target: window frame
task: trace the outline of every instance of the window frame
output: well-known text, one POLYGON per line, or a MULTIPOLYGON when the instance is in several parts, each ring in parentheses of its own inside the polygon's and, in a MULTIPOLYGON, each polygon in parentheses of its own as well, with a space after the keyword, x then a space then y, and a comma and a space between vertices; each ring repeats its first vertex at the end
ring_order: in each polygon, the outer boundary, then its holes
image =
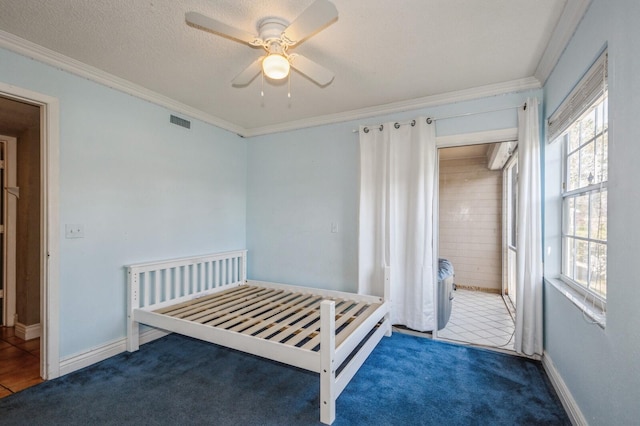
MULTIPOLYGON (((560 279, 581 295, 585 297, 589 297, 598 302, 606 310, 606 297, 593 290, 588 281, 585 286, 569 276, 565 272, 567 250, 566 243, 568 238, 584 241, 590 243, 604 244, 608 248, 608 241, 591 237, 591 221, 589 217, 588 227, 588 237, 582 237, 566 233, 566 220, 567 208, 565 203, 568 199, 588 195, 591 201, 591 194, 604 192, 608 193, 608 169, 607 173, 607 180, 575 189, 568 189, 569 173, 569 155, 578 152, 591 142, 595 142, 606 133, 608 138, 609 134, 608 119, 606 127, 603 127, 600 133, 596 132, 587 142, 580 140, 580 144, 573 151, 569 152, 569 130, 595 109, 602 103, 608 109, 608 91, 604 90, 603 94, 592 103, 581 116, 576 119, 555 139, 555 143, 561 143, 562 161, 562 187, 560 192, 561 212, 561 262, 560 279)), ((604 282, 608 289, 608 279, 604 282)), ((589 202, 589 213, 592 206, 589 202)), ((604 116, 608 117, 608 111, 604 116)), ((607 153, 607 164, 608 162, 608 151, 607 153)))

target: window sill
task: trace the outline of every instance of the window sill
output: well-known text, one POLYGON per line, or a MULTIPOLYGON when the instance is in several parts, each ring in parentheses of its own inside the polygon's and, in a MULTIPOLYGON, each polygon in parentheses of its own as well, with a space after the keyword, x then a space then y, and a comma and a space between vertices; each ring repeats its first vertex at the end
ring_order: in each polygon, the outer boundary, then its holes
POLYGON ((558 278, 545 278, 544 279, 547 284, 553 287, 562 294, 582 312, 584 317, 588 322, 599 325, 603 330, 606 325, 606 311, 601 308, 591 305, 585 301, 584 295, 580 293, 558 278))

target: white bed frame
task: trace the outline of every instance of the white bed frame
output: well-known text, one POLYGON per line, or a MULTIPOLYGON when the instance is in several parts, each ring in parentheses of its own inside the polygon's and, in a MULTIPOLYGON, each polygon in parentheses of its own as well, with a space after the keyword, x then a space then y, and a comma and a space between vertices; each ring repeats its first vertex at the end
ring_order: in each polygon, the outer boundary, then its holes
POLYGON ((320 421, 330 425, 335 419, 335 401, 384 335, 391 336, 388 269, 385 273, 385 298, 334 291, 246 280, 246 250, 242 250, 194 257, 131 265, 127 267, 128 272, 127 349, 130 353, 139 349, 139 323, 195 338, 315 372, 320 373, 320 421), (185 302, 246 284, 255 286, 321 296, 325 299, 320 304, 320 349, 315 351, 278 342, 161 314, 154 311, 176 304, 185 302), (369 315, 340 343, 336 344, 335 302, 329 299, 346 299, 350 301, 380 304, 374 311, 369 315), (336 375, 337 369, 342 366, 342 370, 336 375))

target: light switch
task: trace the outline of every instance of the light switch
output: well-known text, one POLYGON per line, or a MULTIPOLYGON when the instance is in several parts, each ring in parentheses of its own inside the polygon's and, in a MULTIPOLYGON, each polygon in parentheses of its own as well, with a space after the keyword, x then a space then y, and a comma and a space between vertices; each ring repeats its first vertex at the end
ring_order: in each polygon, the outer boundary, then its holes
POLYGON ((84 226, 80 224, 66 224, 65 227, 65 236, 67 239, 76 238, 84 238, 84 226))

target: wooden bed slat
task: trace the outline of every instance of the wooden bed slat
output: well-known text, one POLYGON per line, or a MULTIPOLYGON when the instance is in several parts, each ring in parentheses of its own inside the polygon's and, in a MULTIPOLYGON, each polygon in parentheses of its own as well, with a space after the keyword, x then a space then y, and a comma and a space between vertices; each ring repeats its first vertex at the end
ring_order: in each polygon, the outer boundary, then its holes
POLYGON ((212 301, 215 303, 217 301, 224 300, 226 296, 231 297, 235 297, 238 295, 257 291, 255 287, 245 286, 239 286, 234 288, 222 291, 198 298, 156 310, 154 312, 162 314, 167 314, 171 312, 177 313, 184 308, 188 309, 191 307, 208 303, 212 301))
MULTIPOLYGON (((306 338, 311 339, 300 347, 304 349, 312 350, 320 343, 320 328, 319 326, 312 330, 306 330, 302 333, 300 333, 294 338, 284 343, 291 345, 296 345, 301 342, 306 338)), ((336 302, 335 315, 338 319, 335 323, 336 331, 350 317, 346 314, 354 308, 354 303, 350 301, 343 301, 339 306, 336 302)), ((355 305, 359 309, 367 303, 362 302, 355 305)))
MULTIPOLYGON (((311 338, 316 337, 320 330, 320 304, 318 304, 318 308, 311 319, 314 321, 306 321, 304 327, 295 327, 286 331, 292 334, 296 334, 284 343, 290 346, 295 346, 307 338, 311 338)), ((344 312, 351 306, 351 302, 341 299, 337 299, 334 301, 336 306, 335 309, 338 315, 344 312)), ((283 339, 278 340, 282 343, 283 339)))
POLYGON ((351 320, 347 326, 341 330, 336 334, 336 346, 339 347, 345 339, 365 321, 375 310, 379 308, 380 304, 370 304, 364 311, 351 320))
POLYGON ((198 315, 202 313, 207 314, 211 312, 219 312, 223 313, 230 312, 251 304, 259 302, 265 298, 272 295, 274 291, 266 290, 260 290, 262 291, 257 291, 240 294, 234 294, 224 300, 219 301, 219 303, 211 303, 206 306, 199 306, 195 308, 178 315, 173 315, 188 320, 195 320, 202 316, 198 315))
POLYGON ((319 306, 317 306, 307 315, 303 316, 301 320, 292 325, 285 327, 278 333, 267 337, 268 340, 279 342, 283 342, 291 346, 295 346, 295 344, 307 337, 310 333, 315 333, 319 328, 320 315, 319 306))
POLYGON ((291 303, 290 306, 285 305, 282 307, 282 311, 272 316, 268 316, 265 321, 240 331, 244 334, 251 335, 257 337, 263 337, 263 335, 273 331, 272 327, 280 326, 286 324, 280 320, 284 320, 288 321, 296 315, 304 312, 308 312, 314 309, 315 304, 322 300, 322 298, 318 296, 313 297, 313 296, 305 294, 300 294, 304 297, 291 303), (263 328, 267 328, 264 331, 260 332, 263 328), (259 334, 254 334, 259 332, 259 334))
MULTIPOLYGON (((269 340, 278 341, 286 338, 288 331, 292 325, 307 317, 318 310, 318 305, 322 300, 321 298, 313 301, 313 304, 308 305, 300 310, 295 309, 295 313, 291 316, 285 317, 284 321, 272 322, 262 324, 263 327, 267 327, 263 331, 253 336, 269 340)), ((294 311, 294 309, 290 309, 289 312, 294 311)))
MULTIPOLYGON (((288 339, 285 343, 290 345, 294 345, 299 342, 318 329, 318 326, 314 328, 313 324, 319 323, 320 315, 320 303, 324 299, 320 298, 308 309, 293 316, 287 319, 287 323, 278 323, 280 332, 276 334, 261 333, 262 337, 272 341, 282 342, 288 339), (293 340, 295 343, 289 343, 293 340)), ((336 304, 344 301, 341 299, 336 299, 336 304)))
POLYGON ((228 328, 222 324, 248 313, 252 313, 257 310, 262 312, 263 307, 283 298, 286 297, 286 293, 279 291, 277 292, 271 292, 235 305, 226 309, 216 312, 215 318, 209 315, 205 318, 199 319, 197 322, 212 326, 218 326, 222 328, 228 328))
MULTIPOLYGON (((319 305, 323 299, 319 297, 311 304, 307 306, 303 309, 291 316, 286 318, 285 321, 273 323, 273 327, 268 328, 260 333, 254 335, 255 337, 264 338, 273 335, 277 331, 286 333, 287 328, 288 329, 294 324, 298 322, 303 318, 308 316, 311 312, 316 312, 317 314, 319 305)), ((282 338, 286 338, 286 334, 282 338)))
MULTIPOLYGON (((342 310, 340 312, 336 312, 336 316, 338 318, 335 323, 336 331, 340 329, 346 322, 351 320, 355 316, 351 316, 357 313, 368 304, 362 302, 357 304, 346 304, 341 306, 342 310)), ((307 349, 311 350, 320 344, 320 337, 319 330, 317 330, 317 334, 313 335, 311 339, 302 346, 303 349, 307 349)), ((339 309, 336 307, 336 311, 339 309)))
POLYGON ((208 297, 204 300, 195 300, 189 305, 174 311, 170 310, 163 313, 167 315, 182 318, 203 311, 213 311, 236 301, 250 296, 252 292, 246 292, 242 293, 234 292, 223 298, 216 298, 208 297))
MULTIPOLYGON (((242 285, 232 289, 226 290, 196 299, 160 309, 155 312, 199 323, 229 330, 276 342, 282 342, 290 346, 300 345, 302 349, 313 350, 320 344, 320 304, 322 297, 255 286, 242 285)), ((363 302, 355 302, 344 299, 335 299, 336 307, 336 345, 338 346, 380 305, 363 302)))
MULTIPOLYGON (((290 346, 299 346, 303 349, 314 351, 320 343, 320 303, 323 297, 253 286, 244 285, 157 310, 155 312, 256 337, 276 342, 283 342, 290 346)), ((336 307, 336 343, 338 347, 365 318, 380 305, 364 302, 355 302, 345 299, 335 299, 336 307)), ((233 274, 235 265, 230 265, 233 274)))
POLYGON ((179 313, 169 312, 165 314, 175 317, 198 322, 204 322, 208 320, 202 318, 211 313, 219 313, 223 314, 234 309, 238 309, 247 304, 252 303, 253 300, 260 300, 273 292, 258 290, 258 291, 236 292, 228 295, 220 300, 216 299, 211 299, 205 304, 201 304, 185 310, 179 313))
POLYGON ((228 330, 233 331, 239 331, 247 328, 259 322, 263 322, 277 313, 282 306, 287 305, 293 301, 298 300, 301 296, 288 292, 277 295, 280 297, 273 298, 260 306, 257 306, 250 310, 245 310, 233 312, 220 319, 207 324, 214 326, 221 326, 226 322, 238 319, 241 323, 234 322, 234 324, 230 324, 222 327, 228 330))

